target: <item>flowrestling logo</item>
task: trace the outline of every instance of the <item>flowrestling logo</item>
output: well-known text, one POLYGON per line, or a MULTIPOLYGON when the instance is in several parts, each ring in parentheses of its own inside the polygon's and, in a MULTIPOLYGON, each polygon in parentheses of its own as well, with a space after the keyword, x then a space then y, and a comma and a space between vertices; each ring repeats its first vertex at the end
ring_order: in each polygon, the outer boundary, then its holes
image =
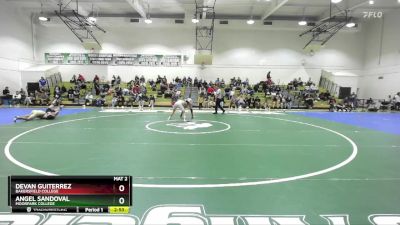
MULTIPOLYGON (((237 225, 241 224, 250 225, 314 225, 307 222, 307 217, 304 215, 222 215, 206 214, 203 205, 161 205, 149 209, 143 216, 141 220, 137 217, 133 215, 95 215, 87 214, 83 215, 67 214, 22 214, 0 213, 0 224, 15 225, 79 225, 96 224, 119 225, 168 225, 172 224, 179 225, 237 225)), ((367 217, 371 225, 393 225, 400 224, 400 214, 384 215, 386 214, 378 214, 367 217)), ((350 225, 348 215, 320 215, 321 218, 326 221, 325 225, 350 225)))

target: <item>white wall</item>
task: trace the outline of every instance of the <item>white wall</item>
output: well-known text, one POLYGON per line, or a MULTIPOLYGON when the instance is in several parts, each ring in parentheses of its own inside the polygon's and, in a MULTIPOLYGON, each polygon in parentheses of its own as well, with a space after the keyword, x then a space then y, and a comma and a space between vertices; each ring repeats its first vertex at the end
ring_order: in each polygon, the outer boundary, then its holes
POLYGON ((20 13, 6 2, 2 0, 0 7, 0 84, 1 91, 5 86, 9 86, 11 91, 13 92, 21 88, 21 70, 32 65, 33 56, 32 43, 32 36, 30 20, 29 16, 20 13))
POLYGON ((365 68, 364 76, 360 80, 360 96, 364 98, 385 98, 389 95, 400 92, 400 32, 399 24, 400 22, 400 9, 396 9, 384 15, 384 19, 377 19, 369 21, 367 25, 366 41, 365 68), (378 79, 379 77, 383 77, 383 79, 378 79))
MULTIPOLYGON (((286 83, 296 77, 301 77, 306 80, 310 77, 317 82, 323 69, 331 72, 350 73, 356 76, 340 76, 336 80, 344 86, 351 86, 353 90, 360 89, 359 96, 364 98, 371 97, 382 98, 399 91, 400 73, 400 32, 398 25, 400 18, 400 9, 385 14, 384 20, 378 19, 372 19, 366 23, 362 24, 358 32, 343 31, 338 34, 323 48, 313 56, 304 53, 302 48, 309 38, 299 38, 300 28, 280 29, 261 26, 251 28, 244 26, 237 29, 217 25, 215 34, 214 47, 214 60, 213 65, 202 68, 197 65, 193 65, 195 38, 193 24, 162 26, 157 26, 156 22, 150 26, 136 25, 122 21, 115 23, 105 23, 103 27, 107 30, 107 34, 96 34, 103 45, 103 53, 181 54, 190 56, 188 62, 181 67, 174 68, 162 67, 97 66, 60 66, 59 70, 67 81, 73 74, 84 73, 89 80, 96 74, 109 80, 113 74, 120 75, 126 82, 136 75, 144 75, 148 77, 155 77, 159 74, 171 78, 177 76, 197 76, 211 81, 219 77, 228 79, 234 76, 239 76, 243 79, 248 77, 252 83, 265 79, 266 72, 271 71, 275 82, 286 83)), ((6 85, 10 86, 13 91, 26 85, 21 77, 21 71, 32 64, 33 56, 43 62, 45 52, 85 52, 79 41, 64 25, 55 23, 48 25, 35 24, 35 38, 32 42, 32 32, 30 16, 22 13, 9 6, 8 2, 1 2, 0 13, 0 26, 7 29, 0 29, 0 89, 6 85), (35 55, 32 47, 36 49, 35 55)))
MULTIPOLYGON (((104 53, 122 53, 177 54, 188 55, 189 59, 187 64, 177 68, 159 67, 99 66, 60 66, 60 71, 66 80, 76 73, 84 73, 89 80, 96 74, 110 78, 113 74, 120 75, 123 80, 131 80, 136 74, 154 78, 159 74, 169 77, 182 76, 198 76, 212 81, 218 77, 228 79, 234 76, 244 78, 248 77, 252 83, 264 80, 268 71, 272 71, 273 78, 276 82, 287 83, 295 77, 301 77, 304 81, 310 77, 317 83, 323 69, 328 69, 332 71, 352 71, 358 73, 362 70, 364 49, 362 32, 342 32, 330 41, 327 46, 313 56, 306 54, 302 48, 309 39, 297 37, 302 30, 273 30, 262 27, 255 29, 235 29, 219 27, 216 28, 214 43, 214 58, 213 65, 202 68, 197 65, 193 65, 194 49, 195 44, 194 25, 188 24, 183 26, 155 27, 150 26, 144 27, 122 22, 115 26, 104 26, 108 33, 97 35, 102 43, 104 53)), ((37 27, 38 43, 37 58, 43 60, 45 52, 85 52, 77 38, 64 26, 57 25, 45 26, 41 25, 37 27)))

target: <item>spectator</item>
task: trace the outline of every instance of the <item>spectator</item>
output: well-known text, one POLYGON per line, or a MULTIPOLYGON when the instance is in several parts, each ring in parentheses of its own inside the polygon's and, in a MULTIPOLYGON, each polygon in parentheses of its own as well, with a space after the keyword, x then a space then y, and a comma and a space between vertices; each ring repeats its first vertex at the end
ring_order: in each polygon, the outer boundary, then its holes
POLYGON ((394 98, 394 106, 395 110, 400 110, 400 92, 399 92, 394 96, 393 100, 394 98))
POLYGON ((306 86, 316 85, 312 82, 311 78, 310 77, 306 84, 306 86))
POLYGON ((79 87, 77 86, 73 92, 73 95, 74 99, 73 100, 77 102, 75 103, 79 103, 80 93, 79 87))
POLYGON ((47 80, 43 78, 45 77, 40 77, 42 78, 39 80, 40 89, 42 90, 46 89, 47 81, 47 80))
POLYGON ((115 94, 114 94, 111 102, 112 104, 113 109, 117 104, 118 100, 118 96, 115 94))
POLYGON ((256 96, 253 103, 253 108, 258 109, 260 109, 261 105, 261 98, 260 100, 259 96, 256 96))
POLYGON ((272 104, 271 108, 277 108, 278 104, 278 97, 275 93, 275 95, 273 95, 272 100, 272 104))
POLYGON ((59 86, 57 86, 59 85, 55 86, 54 91, 54 96, 56 97, 57 96, 61 96, 61 90, 59 86))
POLYGON ((5 106, 6 104, 10 106, 11 108, 11 103, 12 95, 11 97, 9 89, 10 88, 6 87, 5 88, 3 91, 3 96, 2 96, 4 103, 5 106))
POLYGON ((74 90, 71 86, 68 91, 68 100, 73 101, 74 99, 74 90))
POLYGON ((93 100, 94 98, 92 93, 88 92, 85 97, 85 105, 89 106, 93 104, 93 100))
POLYGON ((121 84, 121 80, 120 76, 117 76, 115 83, 116 85, 120 85, 121 84))
POLYGON ((300 76, 297 81, 299 86, 303 86, 303 82, 300 76))
POLYGON ((28 106, 33 104, 32 101, 33 98, 34 100, 34 96, 32 92, 30 95, 25 97, 24 101, 24 105, 28 106))
POLYGON ((74 74, 70 81, 70 83, 76 84, 77 80, 76 79, 76 75, 74 74))
POLYGON ((203 106, 205 99, 205 94, 202 92, 201 92, 198 97, 198 107, 200 111, 203 107, 203 106))
POLYGON ((26 95, 26 93, 23 89, 22 87, 19 92, 20 93, 23 100, 25 99, 26 95))
POLYGON ((94 80, 93 78, 93 83, 96 83, 94 84, 99 83, 99 79, 98 75, 95 75, 94 80))
POLYGON ((154 109, 156 98, 152 95, 150 95, 149 100, 149 107, 152 111, 154 109))
POLYGON ((22 97, 19 91, 15 91, 17 92, 13 95, 12 100, 12 105, 17 105, 21 104, 21 101, 22 97))
POLYGON ((330 97, 329 102, 329 110, 330 112, 334 112, 334 111, 336 107, 336 99, 334 97, 330 97))
POLYGON ((111 87, 114 87, 116 80, 116 78, 114 74, 112 77, 111 83, 111 87))
POLYGON ((311 95, 307 93, 304 98, 305 106, 306 104, 307 109, 312 109, 314 106, 314 100, 311 96, 311 95))
POLYGON ((286 98, 286 107, 287 109, 291 109, 292 107, 292 97, 289 95, 287 95, 286 98))
POLYGON ((76 79, 82 83, 86 82, 85 81, 85 79, 83 75, 81 74, 79 74, 78 79, 76 79))
POLYGON ((352 109, 356 109, 357 108, 357 104, 358 100, 357 101, 357 96, 353 91, 349 98, 349 102, 351 105, 352 109))
POLYGON ((215 91, 213 87, 211 86, 209 86, 207 90, 207 95, 209 96, 213 95, 213 94, 215 91))
POLYGON ((230 98, 230 102, 229 109, 232 109, 233 107, 237 108, 237 97, 234 95, 233 94, 230 98))
POLYGON ((133 87, 132 92, 134 94, 139 94, 140 93, 140 89, 139 85, 137 85, 133 87))

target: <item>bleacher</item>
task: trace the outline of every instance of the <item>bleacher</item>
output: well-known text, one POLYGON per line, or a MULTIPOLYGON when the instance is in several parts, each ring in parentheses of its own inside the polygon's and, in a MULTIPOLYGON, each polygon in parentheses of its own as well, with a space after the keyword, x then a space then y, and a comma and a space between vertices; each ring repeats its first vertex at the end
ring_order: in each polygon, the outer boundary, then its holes
MULTIPOLYGON (((32 96, 32 105, 48 105, 56 97, 61 97, 62 103, 67 106, 80 106, 84 105, 91 106, 99 106, 95 101, 100 98, 100 94, 95 89, 95 84, 91 81, 85 81, 73 98, 67 92, 71 89, 76 90, 77 83, 66 82, 62 80, 61 74, 57 73, 50 76, 46 77, 47 83, 45 95, 42 91, 36 90, 36 86, 28 83, 28 95, 32 96), (56 96, 55 89, 57 86, 61 91, 60 96, 56 96), (93 98, 89 101, 85 98, 88 94, 93 98), (34 88, 29 89, 29 85, 34 88)), ((325 94, 331 96, 335 89, 335 85, 322 78, 319 83, 320 87, 316 90, 308 91, 308 87, 303 85, 294 87, 292 83, 285 85, 274 85, 274 89, 279 89, 278 94, 291 97, 291 109, 323 109, 325 110, 330 108, 329 99, 324 99, 325 94)), ((171 82, 166 84, 170 86, 165 90, 161 90, 161 82, 157 81, 154 87, 148 82, 145 83, 146 93, 146 100, 150 95, 156 96, 155 107, 170 107, 177 98, 192 98, 195 107, 198 107, 199 88, 193 84, 193 82, 183 84, 180 79, 179 91, 180 95, 176 96, 175 84, 171 86, 171 82)), ((267 109, 265 108, 280 109, 284 108, 279 104, 274 104, 277 93, 264 90, 265 86, 262 81, 254 85, 245 85, 233 86, 230 84, 222 85, 222 88, 234 88, 236 96, 242 95, 246 102, 250 98, 258 98, 261 100, 258 109, 267 109), (248 88, 251 92, 246 92, 248 88), (243 90, 247 94, 242 94, 243 90)), ((108 86, 107 92, 104 97, 104 102, 101 106, 110 107, 112 104, 112 100, 115 93, 115 87, 112 87, 108 81, 103 81, 98 83, 99 87, 108 86)), ((132 95, 132 93, 126 93, 122 96, 123 100, 120 106, 133 107, 137 107, 139 103, 137 97, 132 95)), ((131 90, 132 83, 121 82, 118 86, 121 90, 131 90)), ((370 106, 366 104, 366 100, 359 100, 357 106, 365 110, 370 106)), ((228 107, 231 103, 227 92, 224 101, 224 106, 228 107)), ((336 99, 336 103, 343 103, 343 99, 336 99)), ((375 100, 375 102, 382 102, 382 100, 375 100)), ((252 104, 248 104, 251 109, 252 104)))

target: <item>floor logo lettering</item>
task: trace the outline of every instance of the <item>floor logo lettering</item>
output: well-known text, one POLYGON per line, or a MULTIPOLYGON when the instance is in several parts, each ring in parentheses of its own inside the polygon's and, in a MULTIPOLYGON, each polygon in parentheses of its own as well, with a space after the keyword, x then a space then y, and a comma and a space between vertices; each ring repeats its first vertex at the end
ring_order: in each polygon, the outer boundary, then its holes
MULTIPOLYGON (((203 205, 161 205, 149 209, 143 216, 142 220, 133 215, 119 215, 79 214, 22 214, 0 213, 0 224, 27 225, 52 225, 57 224, 62 225, 95 224, 126 225, 166 225, 170 224, 191 225, 218 225, 222 224, 229 225, 236 225, 240 224, 253 225, 313 225, 308 223, 305 215, 224 215, 206 214, 203 205)), ((368 217, 371 225, 394 225, 400 223, 400 214, 375 214, 368 217)), ((327 225, 350 225, 349 220, 349 215, 320 215, 326 222, 327 225)))
POLYGON ((180 120, 174 121, 170 121, 156 121, 146 124, 145 126, 147 130, 167 134, 175 134, 190 135, 205 134, 209 134, 223 132, 227 131, 232 127, 228 124, 223 122, 218 121, 206 120, 196 120, 185 122, 180 120))
POLYGON ((191 122, 188 122, 184 123, 171 123, 166 125, 169 126, 173 126, 179 128, 181 128, 185 130, 195 130, 201 128, 205 128, 212 127, 213 125, 209 123, 201 123, 191 122))

